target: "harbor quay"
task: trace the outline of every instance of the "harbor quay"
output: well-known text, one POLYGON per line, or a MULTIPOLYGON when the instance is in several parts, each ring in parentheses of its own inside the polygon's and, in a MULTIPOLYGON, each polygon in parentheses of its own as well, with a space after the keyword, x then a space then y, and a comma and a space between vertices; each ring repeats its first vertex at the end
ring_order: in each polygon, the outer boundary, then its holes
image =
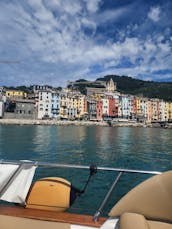
MULTIPOLYGON (((108 127, 106 126, 115 127, 158 127, 163 127, 157 124, 155 125, 151 124, 147 124, 135 122, 119 122, 113 122, 111 123, 104 121, 99 122, 95 121, 77 121, 59 120, 50 120, 26 119, 0 119, 0 125, 48 125, 67 126, 71 125, 78 126, 101 126, 108 127)), ((166 128, 172 128, 172 123, 167 123, 165 127, 166 128)))

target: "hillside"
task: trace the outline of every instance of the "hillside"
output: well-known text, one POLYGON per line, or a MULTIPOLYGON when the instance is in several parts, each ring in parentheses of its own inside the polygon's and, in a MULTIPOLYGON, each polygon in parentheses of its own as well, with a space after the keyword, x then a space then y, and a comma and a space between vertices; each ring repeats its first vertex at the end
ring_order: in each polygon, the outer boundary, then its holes
POLYGON ((162 99, 166 101, 172 101, 172 83, 170 82, 161 82, 145 81, 126 76, 108 75, 102 78, 98 78, 97 80, 108 81, 111 77, 117 84, 117 90, 124 93, 135 95, 142 95, 149 98, 158 98, 162 99))

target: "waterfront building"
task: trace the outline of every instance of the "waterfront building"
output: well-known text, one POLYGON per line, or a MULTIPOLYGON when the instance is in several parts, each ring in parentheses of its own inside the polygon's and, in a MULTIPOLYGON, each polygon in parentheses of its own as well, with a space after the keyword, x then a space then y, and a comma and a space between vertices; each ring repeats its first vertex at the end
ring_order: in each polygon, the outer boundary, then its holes
POLYGON ((114 106, 113 110, 114 112, 114 117, 121 117, 122 116, 121 101, 121 96, 119 92, 115 92, 114 94, 113 92, 114 106))
POLYGON ((52 118, 52 103, 51 105, 52 97, 52 93, 49 89, 49 91, 46 90, 46 91, 41 90, 43 91, 39 91, 38 96, 38 119, 51 118, 52 118))
POLYGON ((77 112, 78 110, 77 118, 80 119, 84 118, 88 113, 87 107, 87 103, 86 96, 81 94, 80 94, 77 99, 77 112))
POLYGON ((136 97, 136 115, 137 121, 141 115, 140 101, 140 97, 136 97))
POLYGON ((66 106, 67 112, 67 119, 73 120, 77 118, 78 110, 77 112, 78 102, 77 104, 78 100, 76 96, 71 94, 70 96, 68 93, 67 97, 67 101, 66 105, 67 107, 66 106))
POLYGON ((67 119, 71 120, 75 120, 77 117, 77 109, 73 107, 67 107, 67 119))
POLYGON ((102 100, 98 100, 96 103, 96 110, 97 116, 97 120, 101 121, 103 118, 103 101, 102 100))
POLYGON ((88 112, 89 120, 94 121, 98 120, 97 119, 97 112, 96 105, 97 101, 93 99, 90 99, 87 101, 88 105, 88 112))
POLYGON ((5 96, 5 88, 4 87, 0 87, 0 100, 2 100, 2 97, 5 96))
POLYGON ((118 117, 121 118, 122 118, 122 95, 119 96, 118 110, 118 117))
POLYGON ((169 102, 168 105, 168 115, 169 121, 171 121, 172 123, 172 102, 169 102))
POLYGON ((132 98, 128 95, 122 95, 121 98, 121 105, 122 113, 122 117, 125 118, 129 119, 131 117, 132 111, 132 98))
POLYGON ((151 99, 148 99, 147 104, 147 123, 151 123, 152 121, 152 112, 153 114, 152 107, 152 103, 151 99))
POLYGON ((148 112, 148 99, 144 97, 142 97, 141 96, 140 101, 139 105, 140 103, 140 108, 139 113, 140 111, 139 116, 139 121, 146 122, 148 121, 148 114, 147 116, 148 112))
POLYGON ((0 102, 1 100, 4 104, 6 101, 6 96, 5 93, 6 95, 5 88, 4 87, 0 87, 0 102))
POLYGON ((159 100, 157 99, 151 99, 152 111, 152 122, 156 122, 159 121, 159 109, 160 111, 159 106, 159 100))
POLYGON ((5 107, 4 103, 6 102, 5 90, 4 87, 0 87, 0 118, 3 118, 4 114, 5 107))
POLYGON ((16 99, 25 99, 27 97, 27 93, 23 91, 17 90, 11 90, 7 89, 6 91, 6 95, 5 93, 7 99, 15 100, 16 99))
POLYGON ((67 119, 68 117, 67 105, 68 103, 67 93, 63 91, 63 92, 60 93, 60 118, 63 119, 67 119))
POLYGON ((159 121, 162 122, 163 122, 168 119, 168 110, 167 112, 168 108, 169 107, 167 107, 165 102, 162 100, 160 100, 159 103, 159 121))
MULTIPOLYGON (((15 118, 24 119, 36 119, 37 117, 37 113, 35 107, 35 100, 27 99, 19 99, 15 101, 16 105, 14 113, 15 118)), ((6 112, 6 116, 10 114, 9 113, 7 114, 6 112)))
POLYGON ((3 101, 0 100, 0 118, 3 118, 4 114, 4 105, 3 101))
POLYGON ((131 113, 132 119, 136 119, 137 111, 137 100, 136 96, 133 96, 132 99, 132 115, 131 113))
POLYGON ((109 110, 108 115, 112 118, 119 116, 118 115, 118 107, 116 106, 116 102, 114 97, 111 96, 108 98, 109 102, 108 100, 109 106, 109 110))
POLYGON ((55 118, 56 119, 60 118, 60 97, 58 92, 52 91, 52 95, 51 106, 51 110, 52 118, 55 118))
POLYGON ((102 97, 102 109, 103 115, 104 117, 108 117, 109 115, 109 101, 108 97, 104 97, 103 99, 102 97))

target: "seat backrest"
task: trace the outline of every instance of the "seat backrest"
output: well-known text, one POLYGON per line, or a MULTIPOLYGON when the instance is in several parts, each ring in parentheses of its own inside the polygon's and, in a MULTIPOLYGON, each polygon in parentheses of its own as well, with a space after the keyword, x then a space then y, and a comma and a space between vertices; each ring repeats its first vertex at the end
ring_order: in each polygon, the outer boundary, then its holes
POLYGON ((27 197, 26 204, 26 208, 37 209, 55 211, 64 211, 69 208, 70 204, 70 199, 71 183, 68 181, 62 178, 56 177, 47 177, 36 181, 32 187, 27 197))
POLYGON ((109 214, 109 216, 119 216, 125 212, 139 213, 149 218, 156 219, 172 220, 172 171, 169 171, 162 174, 154 176, 143 182, 139 185, 137 186, 124 196, 111 210, 109 214))

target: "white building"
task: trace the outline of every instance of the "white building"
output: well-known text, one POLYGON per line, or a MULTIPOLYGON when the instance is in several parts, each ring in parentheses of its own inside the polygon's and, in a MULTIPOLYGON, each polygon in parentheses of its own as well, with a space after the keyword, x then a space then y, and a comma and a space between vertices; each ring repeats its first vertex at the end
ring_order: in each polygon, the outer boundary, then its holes
POLYGON ((141 98, 140 99, 140 114, 142 118, 142 119, 146 121, 147 119, 149 107, 148 106, 148 99, 143 97, 141 98))
POLYGON ((159 111, 160 109, 159 114, 160 112, 159 117, 159 121, 168 121, 169 116, 169 112, 167 104, 168 103, 162 100, 160 102, 159 108, 160 107, 159 111))
POLYGON ((2 118, 4 114, 4 105, 3 101, 0 101, 0 118, 2 118))
POLYGON ((130 118, 130 117, 132 114, 133 106, 132 108, 133 104, 133 98, 131 96, 127 95, 121 95, 121 103, 122 117, 125 118, 130 118))
POLYGON ((38 96, 38 119, 47 118, 52 118, 52 92, 50 91, 39 91, 38 96))
POLYGON ((102 101, 103 104, 102 109, 103 113, 102 111, 103 115, 108 116, 109 116, 109 99, 107 98, 103 98, 102 101))

